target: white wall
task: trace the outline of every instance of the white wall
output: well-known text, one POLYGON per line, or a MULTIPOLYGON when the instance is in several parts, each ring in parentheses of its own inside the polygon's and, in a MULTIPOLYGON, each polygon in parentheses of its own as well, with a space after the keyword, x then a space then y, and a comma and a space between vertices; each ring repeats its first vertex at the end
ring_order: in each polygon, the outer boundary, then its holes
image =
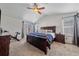
POLYGON ((20 32, 20 36, 18 38, 21 38, 21 34, 22 34, 22 21, 24 21, 24 37, 26 36, 27 32, 26 32, 28 28, 27 26, 31 27, 31 30, 29 30, 33 32, 33 29, 32 28, 33 26, 31 26, 32 25, 32 23, 28 21, 25 21, 25 20, 16 17, 14 17, 7 14, 6 16, 5 12, 2 11, 2 13, 1 13, 1 26, 3 30, 6 30, 9 31, 10 34, 12 35, 15 35, 15 32, 20 32), (30 26, 29 25, 30 25, 30 26))
POLYGON ((9 31, 10 34, 14 35, 15 32, 20 32, 21 34, 22 28, 22 20, 20 20, 16 18, 11 17, 1 14, 1 27, 2 27, 4 31, 4 29, 8 31, 9 31))
POLYGON ((47 26, 56 26, 56 33, 62 33, 63 35, 63 17, 71 16, 75 14, 76 13, 65 13, 67 14, 62 14, 52 15, 48 15, 44 16, 37 21, 36 24, 37 26, 38 24, 38 31, 40 31, 40 27, 47 26))
POLYGON ((47 16, 42 17, 44 18, 39 19, 38 23, 37 21, 38 27, 49 26, 56 26, 56 31, 57 33, 62 32, 62 23, 61 25, 62 21, 61 16, 54 16, 51 15, 47 16))

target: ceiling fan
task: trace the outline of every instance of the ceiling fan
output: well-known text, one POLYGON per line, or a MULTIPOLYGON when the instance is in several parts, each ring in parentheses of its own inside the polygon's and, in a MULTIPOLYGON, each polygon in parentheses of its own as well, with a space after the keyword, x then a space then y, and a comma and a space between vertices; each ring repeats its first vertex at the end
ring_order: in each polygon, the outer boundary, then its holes
POLYGON ((43 14, 41 12, 41 10, 45 9, 45 7, 39 7, 35 2, 32 8, 31 7, 27 7, 27 9, 32 9, 33 11, 34 12, 39 14, 43 14))

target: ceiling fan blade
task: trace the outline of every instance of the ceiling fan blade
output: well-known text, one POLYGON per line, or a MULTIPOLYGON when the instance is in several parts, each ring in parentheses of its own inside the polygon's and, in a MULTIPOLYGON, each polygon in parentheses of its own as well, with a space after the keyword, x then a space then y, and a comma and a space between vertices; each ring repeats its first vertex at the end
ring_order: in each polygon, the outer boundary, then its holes
POLYGON ((27 7, 27 9, 31 9, 33 8, 27 7))
POLYGON ((39 11, 38 12, 39 14, 43 14, 39 11))
POLYGON ((37 8, 40 10, 45 9, 45 7, 40 7, 42 8, 37 8))

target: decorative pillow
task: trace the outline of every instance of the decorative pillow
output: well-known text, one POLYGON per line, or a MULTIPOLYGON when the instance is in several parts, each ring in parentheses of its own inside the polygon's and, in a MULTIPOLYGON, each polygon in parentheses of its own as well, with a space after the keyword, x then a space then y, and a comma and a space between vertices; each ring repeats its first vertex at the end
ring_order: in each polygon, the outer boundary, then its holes
POLYGON ((55 33, 47 33, 50 34, 54 37, 52 38, 55 38, 55 33))

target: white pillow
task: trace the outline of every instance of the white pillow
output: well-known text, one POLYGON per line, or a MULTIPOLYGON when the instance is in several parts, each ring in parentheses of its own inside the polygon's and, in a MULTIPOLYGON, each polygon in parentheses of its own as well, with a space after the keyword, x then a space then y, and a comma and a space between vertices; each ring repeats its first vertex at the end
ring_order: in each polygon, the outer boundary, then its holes
POLYGON ((52 33, 52 30, 47 30, 47 33, 52 33))

